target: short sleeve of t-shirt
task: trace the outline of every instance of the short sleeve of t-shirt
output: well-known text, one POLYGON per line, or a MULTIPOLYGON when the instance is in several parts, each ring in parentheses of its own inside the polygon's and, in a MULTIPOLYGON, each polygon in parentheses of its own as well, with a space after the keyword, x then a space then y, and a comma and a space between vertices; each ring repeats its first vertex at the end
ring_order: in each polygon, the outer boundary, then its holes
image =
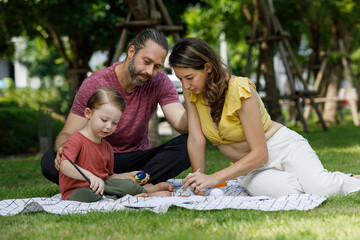
POLYGON ((61 156, 60 162, 64 160, 69 160, 75 163, 77 163, 77 158, 82 147, 80 135, 76 132, 75 134, 70 135, 70 136, 63 147, 63 153, 61 156))
POLYGON ((225 100, 225 104, 227 107, 225 110, 227 115, 230 116, 236 113, 236 111, 240 109, 241 107, 242 102, 241 101, 250 97, 251 97, 251 93, 249 84, 250 84, 256 89, 255 85, 247 78, 243 77, 237 77, 231 81, 228 90, 227 98, 225 100))
POLYGON ((162 80, 161 83, 160 85, 159 83, 159 87, 161 90, 159 94, 159 102, 160 106, 164 106, 171 103, 178 103, 180 102, 178 94, 176 89, 174 85, 168 77, 163 73, 160 74, 162 80))

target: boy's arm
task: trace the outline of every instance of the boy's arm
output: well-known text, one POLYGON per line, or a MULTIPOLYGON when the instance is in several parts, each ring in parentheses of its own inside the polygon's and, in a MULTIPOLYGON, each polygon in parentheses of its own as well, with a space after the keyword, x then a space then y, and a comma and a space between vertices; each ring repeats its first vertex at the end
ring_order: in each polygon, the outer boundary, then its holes
MULTIPOLYGON (((133 172, 128 172, 119 174, 115 174, 109 175, 108 179, 109 178, 116 179, 130 179, 134 181, 134 182, 139 184, 135 179, 135 175, 141 171, 131 171, 133 172)), ((149 179, 148 179, 145 181, 140 182, 140 185, 146 184, 149 179)))
MULTIPOLYGON (((86 176, 90 181, 90 188, 94 191, 96 191, 96 194, 103 194, 104 188, 104 181, 100 178, 91 173, 91 172, 76 165, 86 176)), ((71 164, 69 160, 62 160, 60 163, 60 171, 65 175, 71 178, 86 181, 86 180, 75 167, 71 164)))
MULTIPOLYGON (((82 180, 86 181, 86 180, 76 169, 70 162, 69 160, 64 160, 60 162, 60 171, 65 175, 71 178, 79 180, 82 180)), ((77 165, 76 166, 90 179, 93 174, 87 170, 82 168, 77 165)))
POLYGON ((131 171, 133 172, 128 172, 124 173, 116 174, 109 175, 108 178, 113 179, 130 179, 135 180, 135 175, 141 171, 131 171))

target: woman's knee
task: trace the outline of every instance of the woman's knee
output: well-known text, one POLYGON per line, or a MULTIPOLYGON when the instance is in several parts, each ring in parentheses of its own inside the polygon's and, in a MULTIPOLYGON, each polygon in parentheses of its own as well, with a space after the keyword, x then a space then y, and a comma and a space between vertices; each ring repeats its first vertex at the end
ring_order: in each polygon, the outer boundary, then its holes
POLYGON ((252 175, 250 179, 247 180, 245 185, 243 185, 247 190, 250 195, 257 196, 261 196, 278 197, 286 195, 294 194, 298 194, 305 193, 300 183, 296 177, 292 174, 277 170, 267 170, 262 172, 252 175))
POLYGON ((306 193, 317 194, 317 195, 328 196, 337 195, 341 193, 341 189, 344 183, 344 180, 342 176, 338 174, 325 171, 324 172, 313 178, 311 182, 308 182, 306 185, 304 182, 304 189, 306 193))

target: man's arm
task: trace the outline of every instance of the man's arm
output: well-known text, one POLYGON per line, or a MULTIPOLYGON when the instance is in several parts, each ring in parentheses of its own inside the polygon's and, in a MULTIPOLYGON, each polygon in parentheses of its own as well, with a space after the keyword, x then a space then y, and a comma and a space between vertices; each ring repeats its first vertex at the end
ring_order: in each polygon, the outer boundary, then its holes
POLYGON ((171 103, 162 107, 162 110, 166 119, 175 130, 182 134, 188 132, 188 123, 186 111, 181 103, 171 103))
POLYGON ((86 118, 77 115, 73 113, 69 113, 67 119, 63 128, 55 140, 54 149, 57 152, 59 148, 63 146, 67 140, 70 135, 78 131, 85 127, 87 121, 86 118))
POLYGON ((65 143, 71 134, 76 133, 74 132, 79 131, 85 127, 87 121, 86 118, 84 118, 73 113, 70 113, 65 123, 65 125, 57 137, 55 141, 54 148, 55 152, 57 152, 55 160, 55 167, 59 172, 60 164, 60 158, 62 154, 62 148, 65 143))

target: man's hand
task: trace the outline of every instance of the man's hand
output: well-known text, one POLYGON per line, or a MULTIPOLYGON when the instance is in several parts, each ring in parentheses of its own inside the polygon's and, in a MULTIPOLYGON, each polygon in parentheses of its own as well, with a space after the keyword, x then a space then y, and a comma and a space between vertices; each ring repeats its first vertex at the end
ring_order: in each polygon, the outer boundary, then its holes
POLYGON ((58 172, 60 169, 60 159, 63 151, 63 147, 60 147, 57 152, 57 154, 55 160, 55 167, 57 170, 58 172))

